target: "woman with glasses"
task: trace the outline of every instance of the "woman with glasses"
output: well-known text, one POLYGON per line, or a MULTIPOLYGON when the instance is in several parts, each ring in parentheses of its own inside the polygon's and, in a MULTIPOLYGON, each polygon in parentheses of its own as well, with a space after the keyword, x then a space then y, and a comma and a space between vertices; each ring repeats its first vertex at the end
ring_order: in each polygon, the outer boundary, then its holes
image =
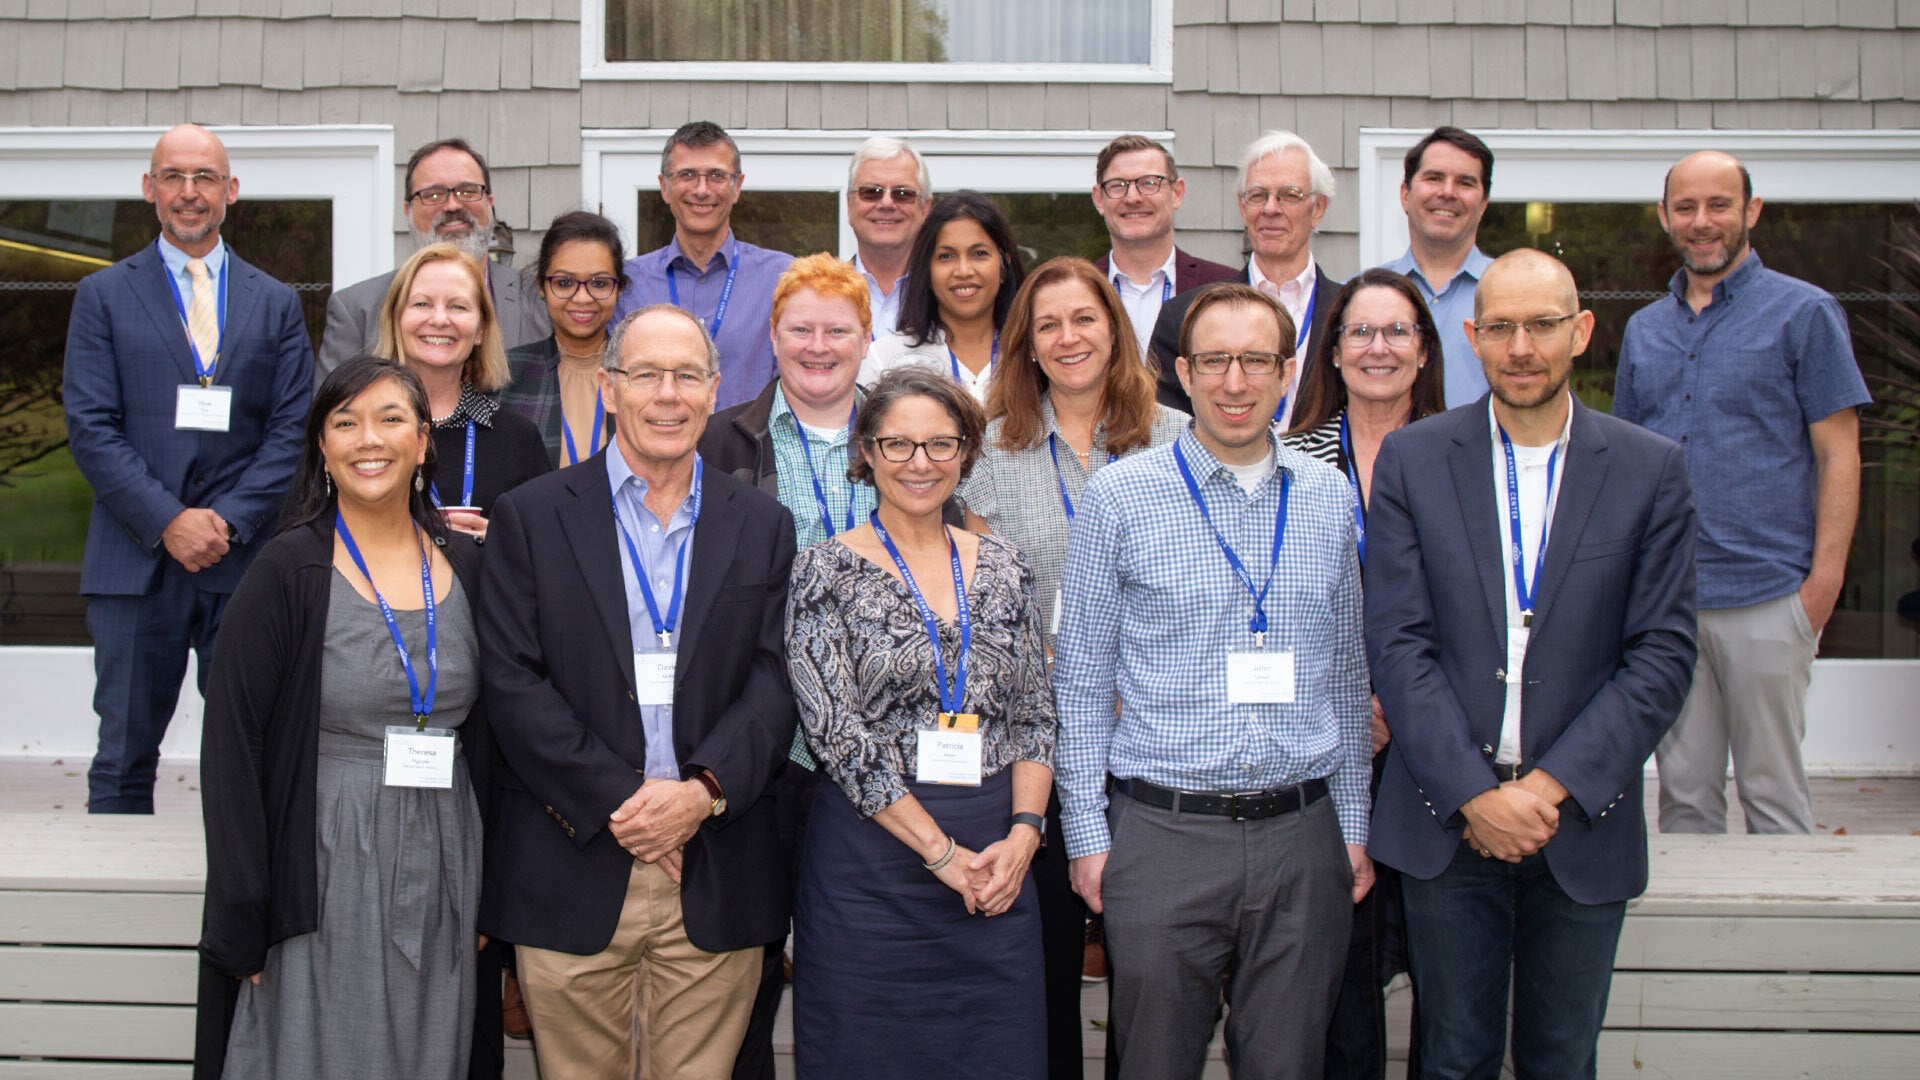
MULTIPOLYGON (((1328 331, 1314 342, 1315 357, 1303 378, 1287 444, 1342 469, 1354 488, 1361 564, 1365 564, 1365 508, 1372 489, 1372 469, 1384 437, 1396 429, 1445 410, 1438 330, 1414 283, 1396 272, 1376 267, 1363 272, 1342 286, 1329 308, 1328 331)), ((1376 1078, 1384 1074, 1386 1059, 1384 985, 1403 966, 1397 881, 1390 869, 1376 865, 1377 883, 1355 909, 1346 971, 1327 1038, 1326 1078, 1376 1078)), ((1376 789, 1391 731, 1375 697, 1373 704, 1374 785, 1376 789)))
POLYGON ((982 404, 998 361, 1000 333, 1025 270, 1007 218, 993 201, 976 191, 962 190, 937 200, 920 229, 909 257, 896 332, 874 342, 860 371, 861 385, 871 385, 887 371, 906 365, 927 365, 945 373, 982 404))
POLYGON ((510 383, 501 396, 502 406, 531 420, 541 432, 554 468, 567 467, 589 458, 612 440, 614 420, 602 403, 597 382, 610 322, 627 279, 624 269, 624 250, 617 225, 603 216, 582 210, 556 216, 543 236, 537 263, 537 279, 554 331, 546 341, 517 347, 508 352, 510 383))
POLYGON ((794 1025, 798 1076, 826 1080, 926 1076, 1040 1080, 1047 1071, 1037 903, 1024 878, 1042 840, 1056 728, 1031 573, 1012 544, 945 526, 941 511, 979 455, 984 422, 972 397, 941 372, 910 366, 883 376, 869 392, 855 426, 853 478, 874 487, 878 505, 865 524, 798 553, 788 600, 789 669, 808 746, 832 783, 815 787, 796 895, 794 1025))
POLYGON ((508 382, 508 368, 497 319, 481 266, 450 243, 436 243, 416 251, 395 275, 380 313, 376 355, 401 362, 416 374, 427 392, 435 450, 442 464, 425 494, 442 512, 449 527, 485 540, 488 510, 497 496, 552 468, 539 432, 527 418, 501 409, 495 396, 508 382))

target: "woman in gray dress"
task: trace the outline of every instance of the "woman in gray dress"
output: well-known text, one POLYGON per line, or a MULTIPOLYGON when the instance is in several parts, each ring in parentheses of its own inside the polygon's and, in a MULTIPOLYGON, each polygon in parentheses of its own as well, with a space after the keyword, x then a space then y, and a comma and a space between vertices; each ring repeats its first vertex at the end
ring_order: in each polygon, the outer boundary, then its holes
POLYGON ((316 393, 285 529, 266 546, 231 598, 213 658, 202 757, 208 871, 196 1077, 457 1080, 467 1073, 474 1000, 482 818, 475 794, 488 750, 476 699, 479 681, 470 600, 478 568, 474 541, 448 531, 424 495, 434 471, 426 398, 417 378, 397 363, 363 356, 332 371, 316 393))

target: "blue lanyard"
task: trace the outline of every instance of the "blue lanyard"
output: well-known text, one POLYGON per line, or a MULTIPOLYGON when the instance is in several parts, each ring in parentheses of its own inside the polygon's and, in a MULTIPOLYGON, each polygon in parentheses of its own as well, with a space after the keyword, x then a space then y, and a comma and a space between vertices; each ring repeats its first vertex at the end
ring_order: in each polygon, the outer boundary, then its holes
POLYGON ((433 709, 437 687, 437 645, 436 608, 429 555, 423 542, 421 549, 421 568, 429 675, 424 694, 419 685, 415 668, 391 607, 379 591, 361 554, 340 512, 336 508, 336 530, 351 559, 369 583, 398 653, 409 684, 409 698, 417 728, 424 729, 433 709))
MULTIPOLYGON (((807 465, 820 516, 827 538, 832 539, 836 534, 823 485, 813 464, 805 425, 795 415, 794 420, 799 436, 803 457, 807 465)), ((850 479, 847 484, 849 493, 844 531, 850 531, 854 526, 854 512, 855 492, 853 483, 850 479)), ((857 400, 850 409, 847 431, 850 439, 857 414, 857 400)))
POLYGON ((935 667, 936 685, 942 713, 961 713, 965 698, 967 657, 970 649, 970 615, 960 557, 950 529, 948 533, 951 564, 955 591, 960 640, 952 686, 948 684, 936 619, 904 560, 879 519, 877 509, 869 514, 870 523, 897 567, 918 608, 930 640, 935 667))
MULTIPOLYGON (((475 454, 476 422, 470 418, 466 423, 465 436, 465 449, 461 507, 472 507, 475 467, 475 454)), ((437 482, 431 486, 430 493, 435 506, 444 505, 438 493, 437 482)), ((563 416, 562 425, 564 431, 565 425, 563 416)))
MULTIPOLYGON (((1516 602, 1523 617, 1523 626, 1530 626, 1544 560, 1548 531, 1545 513, 1541 525, 1541 541, 1537 551, 1531 586, 1527 583, 1524 567, 1523 545, 1517 469, 1513 445, 1504 428, 1497 425, 1505 454, 1511 547, 1510 561, 1514 578, 1516 602)), ((1559 446, 1557 440, 1547 462, 1546 510, 1551 511, 1553 494, 1554 472, 1559 446)))
MULTIPOLYGON (((1163 287, 1161 297, 1162 306, 1173 296, 1173 285, 1172 278, 1169 274, 1163 280, 1163 287)), ((1112 280, 1117 292, 1122 280, 1125 275, 1121 272, 1116 271, 1112 280)))
MULTIPOLYGON (((1048 442, 1060 495, 1067 520, 1070 526, 1075 517, 1075 511, 1064 482, 1064 477, 1058 459, 1056 441, 1056 433, 1050 432, 1048 436, 1048 442)), ((1117 459, 1111 450, 1106 458, 1109 463, 1117 459)))
MULTIPOLYGON (((709 327, 709 334, 717 340, 735 283, 740 264, 738 256, 739 242, 736 236, 728 259, 729 268, 716 309, 709 327)), ((676 307, 681 306, 673 267, 670 262, 666 269, 667 284, 671 303, 676 307)))
MULTIPOLYGON (((605 414, 604 400, 596 389, 594 414, 590 440, 590 452, 597 452, 599 448, 605 414)), ((569 464, 578 464, 581 459, 562 407, 561 425, 569 464)))
MULTIPOLYGON (((1300 355, 1311 329, 1313 316, 1317 299, 1317 290, 1309 286, 1307 303, 1297 328, 1295 353, 1297 373, 1306 360, 1300 355)), ((1290 394, 1290 387, 1288 392, 1283 394, 1273 418, 1276 423, 1280 421, 1286 410, 1290 394)))
MULTIPOLYGON (((186 332, 188 349, 193 361, 197 380, 203 388, 211 385, 217 357, 204 358, 200 356, 192 335, 188 318, 188 309, 173 271, 163 264, 163 268, 186 332)), ((222 350, 226 344, 225 329, 227 317, 231 269, 231 264, 223 266, 220 275, 220 299, 217 311, 217 330, 222 350)), ((161 242, 156 240, 156 251, 161 242)))
POLYGON ((1178 443, 1176 443, 1174 454, 1179 471, 1192 497, 1234 572, 1254 601, 1253 613, 1249 621, 1249 631, 1255 635, 1256 647, 1263 648, 1268 623, 1263 602, 1273 582, 1282 546, 1286 522, 1290 474, 1282 468, 1279 498, 1269 572, 1266 582, 1256 592, 1250 574, 1211 518, 1199 487, 1178 443))
POLYGON ((672 636, 677 624, 684 596, 684 579, 687 549, 700 512, 703 462, 696 454, 692 483, 689 496, 689 521, 688 532, 675 556, 675 579, 667 611, 664 620, 649 581, 648 572, 621 517, 616 494, 613 499, 614 521, 623 541, 656 636, 663 651, 671 651, 673 647, 672 636))
MULTIPOLYGON (((961 373, 961 367, 957 359, 957 355, 949 344, 949 352, 952 377, 957 385, 965 386, 961 373)), ((998 341, 997 332, 992 341, 989 364, 989 372, 992 371, 997 362, 998 341)))
POLYGON ((1348 476, 1355 496, 1354 515, 1357 533, 1357 546, 1359 562, 1363 567, 1365 560, 1366 532, 1364 500, 1351 440, 1347 415, 1344 409, 1340 416, 1340 442, 1348 476))

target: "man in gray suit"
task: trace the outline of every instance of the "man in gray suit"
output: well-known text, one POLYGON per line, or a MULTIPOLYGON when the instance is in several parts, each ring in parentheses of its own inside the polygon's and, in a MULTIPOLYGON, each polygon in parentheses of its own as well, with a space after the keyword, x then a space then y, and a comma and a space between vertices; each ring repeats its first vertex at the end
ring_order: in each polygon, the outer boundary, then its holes
MULTIPOLYGON (((483 158, 462 138, 447 138, 430 143, 413 152, 406 169, 404 202, 411 231, 418 247, 437 242, 453 243, 486 267, 489 287, 506 348, 543 341, 551 334, 551 322, 536 283, 523 273, 487 262, 488 248, 494 224, 490 172, 483 158)), ((392 270, 333 293, 328 302, 326 327, 315 373, 315 383, 348 358, 372 351, 378 336, 378 312, 394 276, 392 270)))

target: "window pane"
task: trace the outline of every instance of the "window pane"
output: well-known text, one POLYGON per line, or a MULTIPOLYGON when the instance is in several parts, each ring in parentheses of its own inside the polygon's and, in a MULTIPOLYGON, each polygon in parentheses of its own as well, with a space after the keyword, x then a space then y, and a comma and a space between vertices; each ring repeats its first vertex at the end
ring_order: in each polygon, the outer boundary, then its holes
MULTIPOLYGON (((0 644, 89 644, 77 581, 93 494, 68 453, 60 384, 74 291, 81 278, 155 242, 153 207, 141 201, 0 201, 0 644)), ((331 203, 324 201, 243 201, 230 208, 223 234, 245 259, 299 290, 310 335, 317 341, 322 330, 331 273, 331 203)))
POLYGON ((1150 58, 1151 0, 607 0, 607 59, 611 61, 700 61, 1081 63, 1147 64, 1150 58))
MULTIPOLYGON (((1885 266, 1897 226, 1913 227, 1920 218, 1912 204, 1832 204, 1768 202, 1751 241, 1769 268, 1812 282, 1835 295, 1849 315, 1856 356, 1877 402, 1863 413, 1861 507, 1838 609, 1821 639, 1822 657, 1920 658, 1920 623, 1898 617, 1902 597, 1910 607, 1920 602, 1920 412, 1888 401, 1888 379, 1920 386, 1920 354, 1915 354, 1920 292, 1885 266), (1903 332, 1895 311, 1906 310, 1907 357, 1903 362, 1874 332, 1903 332)), ((1569 265, 1597 322, 1593 342, 1574 370, 1575 389, 1586 403, 1604 411, 1611 408, 1614 374, 1626 321, 1634 311, 1667 294, 1666 284, 1679 265, 1651 205, 1548 203, 1490 205, 1479 236, 1482 249, 1493 256, 1523 245, 1549 250, 1569 265)))

